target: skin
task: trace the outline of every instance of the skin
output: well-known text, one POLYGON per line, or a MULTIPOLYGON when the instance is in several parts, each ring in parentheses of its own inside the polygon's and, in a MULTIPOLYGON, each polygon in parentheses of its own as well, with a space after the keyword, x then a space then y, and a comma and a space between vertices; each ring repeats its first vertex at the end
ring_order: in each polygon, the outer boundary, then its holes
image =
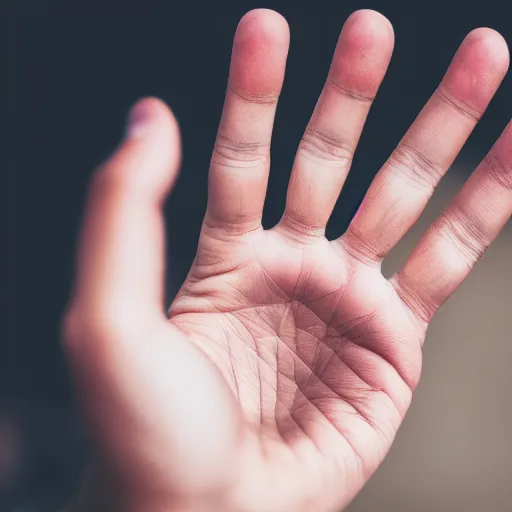
POLYGON ((507 44, 499 34, 485 27, 473 31, 464 39, 439 87, 375 178, 348 229, 340 238, 328 242, 323 233, 346 176, 371 103, 386 72, 394 44, 392 25, 379 13, 367 10, 355 12, 344 25, 322 93, 298 149, 291 175, 284 215, 276 226, 267 231, 260 226, 270 164, 269 148, 276 105, 283 80, 289 37, 286 21, 272 10, 255 10, 243 16, 235 36, 226 100, 210 168, 208 205, 194 263, 168 314, 164 307, 164 221, 161 206, 179 171, 179 128, 167 107, 155 98, 144 99, 133 108, 127 136, 115 153, 94 175, 79 249, 75 289, 65 317, 63 333, 71 369, 94 442, 95 454, 74 510, 140 512, 208 511, 243 512, 336 511, 346 506, 377 468, 391 446, 420 377, 422 349, 428 322, 463 279, 512 214, 512 128, 510 124, 451 204, 425 234, 400 271, 388 280, 381 274, 381 262, 418 218, 442 175, 447 171, 504 77, 509 63, 507 44))

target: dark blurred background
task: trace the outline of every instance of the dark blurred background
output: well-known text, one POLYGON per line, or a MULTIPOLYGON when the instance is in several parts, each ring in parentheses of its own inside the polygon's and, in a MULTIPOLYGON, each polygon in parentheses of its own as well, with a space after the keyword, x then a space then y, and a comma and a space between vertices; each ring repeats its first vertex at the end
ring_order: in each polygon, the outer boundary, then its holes
MULTIPOLYGON (((205 207, 208 164, 224 97, 232 39, 239 18, 250 8, 270 7, 285 15, 291 27, 291 45, 285 84, 275 123, 271 176, 264 221, 269 227, 280 218, 295 149, 320 92, 342 24, 353 10, 370 7, 384 13, 394 25, 397 40, 393 60, 371 113, 348 180, 329 226, 330 237, 342 233, 369 183, 437 85, 464 35, 477 26, 491 26, 512 42, 512 27, 508 2, 412 1, 260 2, 78 2, 18 1, 8 5, 8 148, 2 200, 8 227, 2 246, 3 308, 5 317, 0 348, 0 511, 29 512, 55 511, 74 489, 87 451, 87 443, 72 396, 59 343, 59 323, 71 283, 74 247, 86 186, 94 168, 111 152, 121 137, 128 107, 141 96, 154 95, 166 100, 176 114, 182 130, 184 156, 180 180, 166 208, 170 263, 168 293, 170 301, 183 279, 192 260, 205 207)), ((479 264, 474 274, 435 319, 426 347, 424 377, 411 412, 387 461, 351 507, 351 511, 512 510, 512 459, 510 386, 512 382, 510 321, 512 232, 508 229, 479 264)), ((512 115, 511 79, 509 75, 420 223, 391 258, 391 267, 398 265, 423 230, 491 146, 512 115)))

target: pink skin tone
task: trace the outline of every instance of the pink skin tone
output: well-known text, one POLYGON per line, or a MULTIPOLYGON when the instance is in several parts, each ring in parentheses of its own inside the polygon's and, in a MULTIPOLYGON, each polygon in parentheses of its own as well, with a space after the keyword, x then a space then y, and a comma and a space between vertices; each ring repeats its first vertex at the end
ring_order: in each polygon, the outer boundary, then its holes
POLYGON ((389 64, 394 44, 392 25, 380 14, 367 10, 355 12, 343 26, 325 86, 299 146, 291 175, 282 221, 270 230, 262 230, 261 219, 270 165, 269 151, 276 104, 282 86, 289 41, 287 22, 275 12, 257 9, 244 16, 236 32, 224 110, 211 162, 208 205, 193 267, 168 313, 164 309, 164 221, 160 206, 179 173, 179 129, 169 109, 157 99, 145 99, 135 106, 126 140, 94 176, 79 249, 76 285, 64 323, 64 339, 71 369, 96 448, 88 479, 73 510, 102 510, 130 512, 241 511, 247 512, 336 511, 346 506, 382 462, 409 406, 421 373, 421 352, 429 320, 460 283, 512 214, 512 129, 508 127, 458 195, 428 231, 400 271, 388 280, 380 272, 382 259, 416 221, 442 175, 447 171, 504 77, 509 61, 507 45, 493 29, 478 29, 466 36, 444 79, 376 177, 347 232, 331 242, 324 237, 325 227, 345 180, 369 110, 389 64))

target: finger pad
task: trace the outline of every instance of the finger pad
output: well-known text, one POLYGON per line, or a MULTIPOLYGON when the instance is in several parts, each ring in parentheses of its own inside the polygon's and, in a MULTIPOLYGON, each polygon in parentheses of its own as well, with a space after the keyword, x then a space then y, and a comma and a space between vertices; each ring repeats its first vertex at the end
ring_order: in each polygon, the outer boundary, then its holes
POLYGON ((508 68, 509 62, 509 54, 507 44, 501 35, 492 29, 480 28, 471 32, 464 40, 455 56, 443 84, 455 97, 463 98, 465 102, 479 111, 483 110, 501 82, 508 68))
POLYGON ((334 80, 348 89, 353 90, 363 95, 374 95, 382 80, 389 64, 394 44, 394 36, 393 29, 389 21, 382 14, 369 10, 361 10, 351 15, 346 22, 340 35, 331 70, 331 75, 334 80))
POLYGON ((230 86, 237 91, 250 96, 262 96, 279 94, 282 86, 289 43, 289 31, 287 22, 282 16, 272 10, 258 9, 248 13, 241 19, 235 35, 230 72, 230 86))

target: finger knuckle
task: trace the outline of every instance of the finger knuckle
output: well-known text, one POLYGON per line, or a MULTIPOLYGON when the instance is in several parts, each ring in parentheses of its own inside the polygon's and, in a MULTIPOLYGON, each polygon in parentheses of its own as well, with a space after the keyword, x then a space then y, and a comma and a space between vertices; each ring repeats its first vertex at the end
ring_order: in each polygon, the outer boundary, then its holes
POLYGON ((303 243, 311 243, 323 238, 325 235, 325 227, 311 224, 311 220, 304 214, 288 208, 284 213, 279 226, 284 233, 296 242, 303 243))
POLYGON ((110 346, 124 344, 132 338, 137 333, 135 329, 130 328, 130 316, 115 307, 102 305, 91 309, 76 304, 68 307, 61 324, 61 337, 65 350, 74 358, 81 358, 85 351, 90 352, 96 352, 110 346))
POLYGON ((312 126, 308 126, 303 136, 301 143, 301 151, 306 157, 318 160, 329 165, 341 166, 346 168, 350 167, 354 153, 354 149, 351 143, 345 139, 327 133, 312 126))
POLYGON ((438 219, 436 227, 440 236, 445 239, 453 246, 460 257, 469 268, 483 255, 490 242, 479 221, 460 207, 454 206, 448 211, 443 212, 438 219))
POLYGON ((212 162, 226 167, 237 168, 246 168, 255 167, 267 164, 269 157, 269 144, 262 142, 252 142, 234 139, 224 135, 219 135, 215 143, 213 153, 212 162))
POLYGON ((270 92, 260 94, 250 93, 237 89, 230 85, 228 85, 227 92, 232 94, 241 101, 250 105, 275 107, 278 101, 279 95, 274 92, 270 92))
POLYGON ((127 178, 127 173, 126 171, 127 165, 121 165, 108 161, 99 166, 93 175, 90 184, 90 189, 93 194, 100 194, 104 193, 107 194, 119 190, 124 189, 129 181, 127 178))
POLYGON ((363 94, 353 89, 351 89, 343 85, 339 82, 331 78, 329 78, 327 82, 327 86, 331 87, 335 92, 350 99, 351 100, 355 100, 369 105, 373 102, 375 98, 373 95, 363 94))
POLYGON ((442 86, 438 88, 437 93, 439 98, 450 107, 454 109, 457 112, 471 121, 476 122, 480 121, 481 113, 477 111, 468 103, 462 99, 456 97, 447 91, 447 89, 442 86))
POLYGON ((387 163, 391 171, 397 173, 408 180, 412 186, 418 189, 426 191, 431 194, 444 174, 444 166, 436 160, 429 156, 423 151, 411 143, 406 141, 402 141, 389 158, 387 163))
POLYGON ((505 164, 497 155, 490 153, 485 157, 484 162, 489 177, 493 183, 508 191, 512 191, 512 163, 505 164))
POLYGON ((385 255, 382 251, 372 244, 368 237, 363 236, 355 226, 351 224, 339 240, 341 244, 350 256, 352 258, 362 264, 370 266, 377 266, 385 255))
POLYGON ((435 313, 440 306, 433 296, 427 293, 410 280, 403 271, 395 275, 390 281, 394 288, 397 295, 401 301, 414 315, 426 327, 432 319, 435 313))

